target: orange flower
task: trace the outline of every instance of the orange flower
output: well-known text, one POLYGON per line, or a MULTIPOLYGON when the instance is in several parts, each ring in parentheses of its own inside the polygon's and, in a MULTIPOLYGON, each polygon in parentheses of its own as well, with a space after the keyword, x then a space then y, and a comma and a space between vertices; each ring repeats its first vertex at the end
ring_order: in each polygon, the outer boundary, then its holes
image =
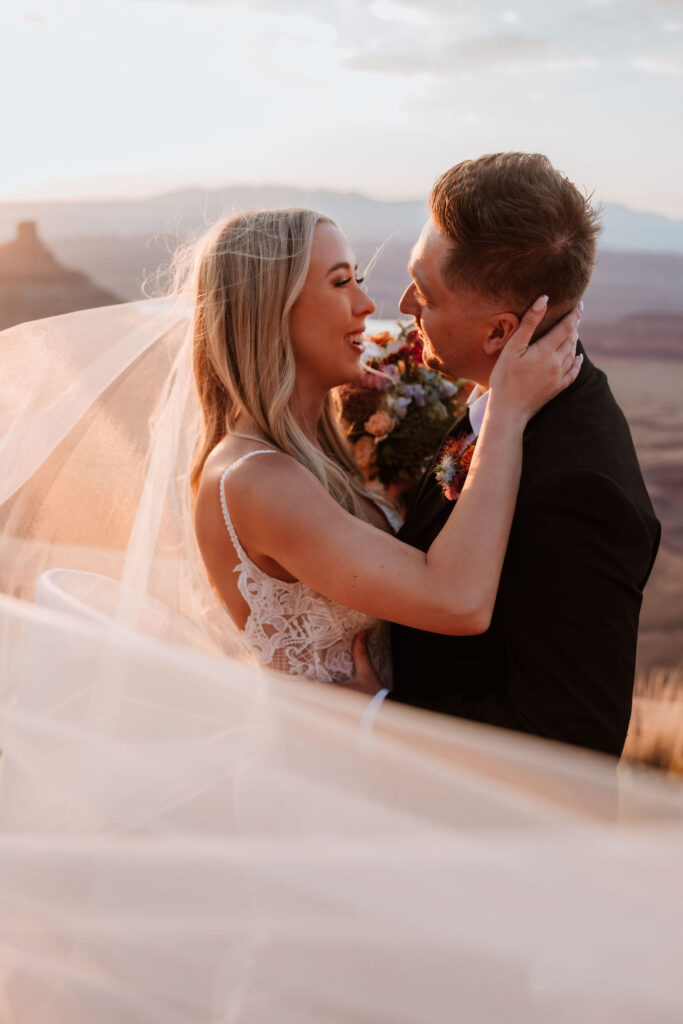
POLYGON ((462 468, 465 472, 469 471, 475 450, 475 445, 471 444, 462 454, 459 461, 462 468))
POLYGON ((359 467, 366 477, 370 477, 370 472, 373 467, 376 451, 376 447, 374 442, 368 435, 363 435, 353 446, 354 456, 359 467))
POLYGON ((385 346, 394 340, 393 336, 389 331, 384 331, 371 336, 370 340, 375 344, 381 346, 385 346))

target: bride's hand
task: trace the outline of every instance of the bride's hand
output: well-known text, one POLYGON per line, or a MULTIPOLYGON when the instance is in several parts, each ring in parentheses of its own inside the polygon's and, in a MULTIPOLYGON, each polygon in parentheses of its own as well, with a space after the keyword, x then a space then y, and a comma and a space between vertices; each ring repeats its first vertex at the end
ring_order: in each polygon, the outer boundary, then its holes
POLYGON ((367 649, 366 640, 367 632, 362 632, 355 637, 353 643, 354 675, 340 685, 357 690, 370 696, 374 696, 382 687, 382 683, 376 673, 370 660, 367 649))
POLYGON ((511 412, 520 415, 525 423, 547 403, 575 380, 581 367, 582 357, 576 355, 581 304, 574 308, 545 335, 530 345, 531 338, 547 309, 547 296, 542 296, 525 313, 518 327, 501 352, 490 378, 491 397, 499 407, 503 406, 511 412))

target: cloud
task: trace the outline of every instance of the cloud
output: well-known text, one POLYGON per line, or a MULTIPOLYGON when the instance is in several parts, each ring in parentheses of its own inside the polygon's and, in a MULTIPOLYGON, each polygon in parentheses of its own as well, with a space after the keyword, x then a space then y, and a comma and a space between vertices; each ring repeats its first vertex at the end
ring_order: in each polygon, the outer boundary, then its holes
POLYGON ((531 71, 542 70, 571 70, 595 65, 591 58, 582 55, 542 38, 501 33, 461 40, 447 47, 444 53, 444 70, 448 67, 488 67, 500 70, 531 71))
POLYGON ((208 7, 231 6, 236 4, 238 0, 128 0, 128 2, 161 3, 175 3, 186 6, 208 7))
POLYGON ((396 38, 391 43, 371 41, 364 45, 362 51, 349 55, 344 61, 344 66, 351 70, 370 72, 379 74, 418 75, 436 70, 436 56, 432 47, 426 40, 414 39, 403 40, 396 38))
POLYGON ((658 8, 666 10, 683 11, 683 0, 590 0, 590 3, 594 6, 606 7, 611 6, 643 8, 647 9, 658 8))
MULTIPOLYGON (((578 6, 572 15, 549 16, 537 10, 533 18, 531 0, 509 0, 510 8, 496 0, 374 0, 367 4, 342 0, 223 0, 169 0, 195 8, 221 7, 271 15, 309 17, 335 31, 337 51, 344 68, 351 71, 405 77, 427 76, 448 79, 485 70, 496 74, 571 73, 596 69, 602 62, 595 54, 612 61, 620 38, 619 62, 636 71, 678 75, 678 61, 642 55, 643 51, 658 52, 658 41, 675 35, 679 23, 674 12, 683 9, 683 0, 576 0, 578 6), (652 17, 652 9, 670 12, 659 19, 652 17)), ((127 0, 148 3, 155 0, 127 0)))
POLYGON ((676 59, 661 57, 638 57, 633 62, 633 67, 642 72, 672 76, 678 76, 683 75, 683 59, 676 59))
POLYGON ((389 74, 451 74, 483 68, 491 70, 517 72, 566 71, 595 68, 599 63, 595 58, 573 51, 544 38, 499 33, 490 35, 464 38, 451 42, 417 40, 414 36, 384 45, 375 41, 361 51, 347 58, 346 66, 354 69, 389 74))
POLYGON ((369 13, 372 17, 381 19, 391 22, 397 22, 409 25, 423 26, 430 23, 433 16, 429 11, 400 3, 395 0, 374 0, 369 9, 369 13))
POLYGON ((174 3, 186 6, 197 7, 247 7, 252 11, 279 15, 300 14, 312 16, 327 22, 333 22, 337 20, 334 15, 336 5, 322 5, 316 0, 247 0, 204 0, 127 0, 133 3, 174 3))
POLYGON ((427 14, 443 19, 459 18, 464 15, 469 16, 476 10, 475 6, 465 0, 431 0, 384 0, 385 4, 410 11, 414 11, 420 14, 427 14))
POLYGON ((351 3, 346 0, 270 0, 128 0, 128 2, 168 2, 197 7, 248 7, 250 11, 282 15, 296 14, 309 16, 337 27, 353 23, 357 31, 362 31, 372 19, 420 26, 426 23, 460 21, 464 18, 471 21, 475 18, 481 20, 477 6, 469 0, 374 0, 370 5, 351 3))

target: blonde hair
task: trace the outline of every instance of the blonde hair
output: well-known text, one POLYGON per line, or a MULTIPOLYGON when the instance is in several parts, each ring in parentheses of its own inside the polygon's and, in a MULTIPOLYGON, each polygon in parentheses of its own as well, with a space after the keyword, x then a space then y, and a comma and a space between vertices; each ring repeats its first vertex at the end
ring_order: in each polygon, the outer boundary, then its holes
POLYGON ((189 481, 196 495, 204 464, 211 451, 227 435, 240 412, 246 413, 271 443, 309 469, 338 503, 356 515, 360 511, 355 491, 363 491, 363 480, 340 429, 334 395, 327 394, 318 428, 317 445, 308 438, 295 419, 291 407, 296 368, 289 333, 289 315, 304 286, 309 266, 314 230, 318 223, 334 223, 328 218, 305 208, 245 211, 216 224, 198 245, 193 276, 194 325, 193 352, 194 375, 203 417, 203 431, 197 444, 189 481))

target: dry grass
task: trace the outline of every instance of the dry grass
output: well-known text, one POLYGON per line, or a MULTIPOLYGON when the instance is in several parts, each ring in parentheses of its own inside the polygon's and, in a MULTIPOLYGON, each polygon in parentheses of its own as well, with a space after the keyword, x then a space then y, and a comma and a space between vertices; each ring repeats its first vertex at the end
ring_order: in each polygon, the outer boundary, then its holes
POLYGON ((624 760, 646 764, 683 777, 683 668, 659 668, 637 678, 634 694, 633 711, 624 753, 624 760))
MULTIPOLYGON (((598 357, 596 361, 607 374, 612 388, 629 422, 647 486, 662 527, 662 542, 652 576, 646 587, 640 620, 636 684, 633 713, 624 755, 625 759, 644 763, 683 777, 683 443, 683 407, 680 396, 683 392, 683 358, 664 361, 644 358, 632 359, 598 357)), ((652 349, 651 334, 644 330, 640 349, 644 355, 652 349)))

